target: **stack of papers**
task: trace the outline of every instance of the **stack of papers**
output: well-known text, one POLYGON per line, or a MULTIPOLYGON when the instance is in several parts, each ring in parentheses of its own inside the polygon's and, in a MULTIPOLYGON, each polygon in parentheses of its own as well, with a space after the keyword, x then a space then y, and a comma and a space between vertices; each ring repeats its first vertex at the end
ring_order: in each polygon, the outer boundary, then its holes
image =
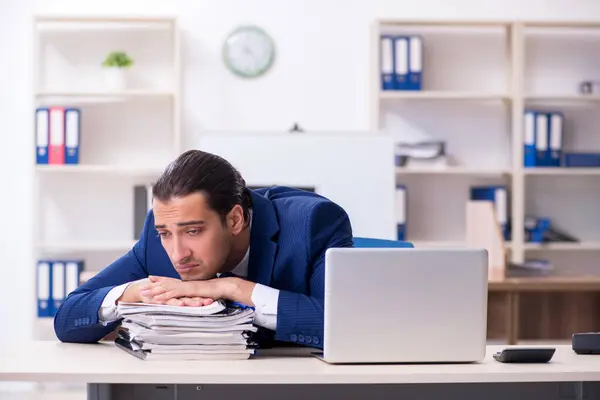
POLYGON ((143 360, 205 360, 228 359, 236 360, 247 359, 255 353, 256 344, 251 340, 252 334, 258 330, 253 324, 255 310, 252 308, 221 301, 217 301, 207 306, 195 307, 137 303, 119 303, 117 309, 123 319, 115 344, 121 349, 143 360))

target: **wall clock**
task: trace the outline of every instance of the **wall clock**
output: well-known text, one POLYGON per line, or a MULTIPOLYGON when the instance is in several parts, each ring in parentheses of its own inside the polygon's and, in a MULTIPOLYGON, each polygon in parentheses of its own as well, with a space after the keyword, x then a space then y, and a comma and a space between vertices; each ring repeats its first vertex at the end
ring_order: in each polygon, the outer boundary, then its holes
POLYGON ((235 74, 242 77, 251 78, 260 76, 267 72, 273 64, 275 57, 275 47, 274 42, 270 36, 261 28, 254 26, 242 26, 237 28, 228 35, 223 46, 223 58, 227 68, 235 74))

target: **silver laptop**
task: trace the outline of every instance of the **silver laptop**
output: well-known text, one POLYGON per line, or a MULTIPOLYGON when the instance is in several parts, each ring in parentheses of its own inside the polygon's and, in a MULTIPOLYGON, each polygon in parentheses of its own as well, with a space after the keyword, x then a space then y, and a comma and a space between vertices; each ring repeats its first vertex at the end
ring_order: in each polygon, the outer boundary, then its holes
POLYGON ((476 362, 484 358, 486 350, 487 314, 488 256, 486 250, 455 249, 373 248, 333 248, 326 251, 325 267, 324 351, 317 356, 329 363, 441 363, 476 362))

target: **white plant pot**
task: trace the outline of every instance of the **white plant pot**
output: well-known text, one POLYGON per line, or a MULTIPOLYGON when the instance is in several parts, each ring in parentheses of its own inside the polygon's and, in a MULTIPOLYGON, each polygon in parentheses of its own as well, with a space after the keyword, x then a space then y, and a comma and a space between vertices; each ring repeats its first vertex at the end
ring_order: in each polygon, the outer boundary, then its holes
POLYGON ((126 68, 112 67, 105 67, 104 69, 105 79, 108 90, 113 91, 122 91, 126 89, 127 85, 127 72, 126 68))

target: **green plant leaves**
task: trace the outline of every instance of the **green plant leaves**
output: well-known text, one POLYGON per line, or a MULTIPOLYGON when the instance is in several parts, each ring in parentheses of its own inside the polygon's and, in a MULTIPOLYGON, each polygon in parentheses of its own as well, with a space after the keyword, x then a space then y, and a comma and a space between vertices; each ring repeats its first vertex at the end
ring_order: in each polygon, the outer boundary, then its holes
POLYGON ((125 67, 129 67, 133 65, 133 61, 125 52, 121 51, 112 51, 107 57, 103 63, 103 66, 108 67, 119 67, 123 68, 125 67))

